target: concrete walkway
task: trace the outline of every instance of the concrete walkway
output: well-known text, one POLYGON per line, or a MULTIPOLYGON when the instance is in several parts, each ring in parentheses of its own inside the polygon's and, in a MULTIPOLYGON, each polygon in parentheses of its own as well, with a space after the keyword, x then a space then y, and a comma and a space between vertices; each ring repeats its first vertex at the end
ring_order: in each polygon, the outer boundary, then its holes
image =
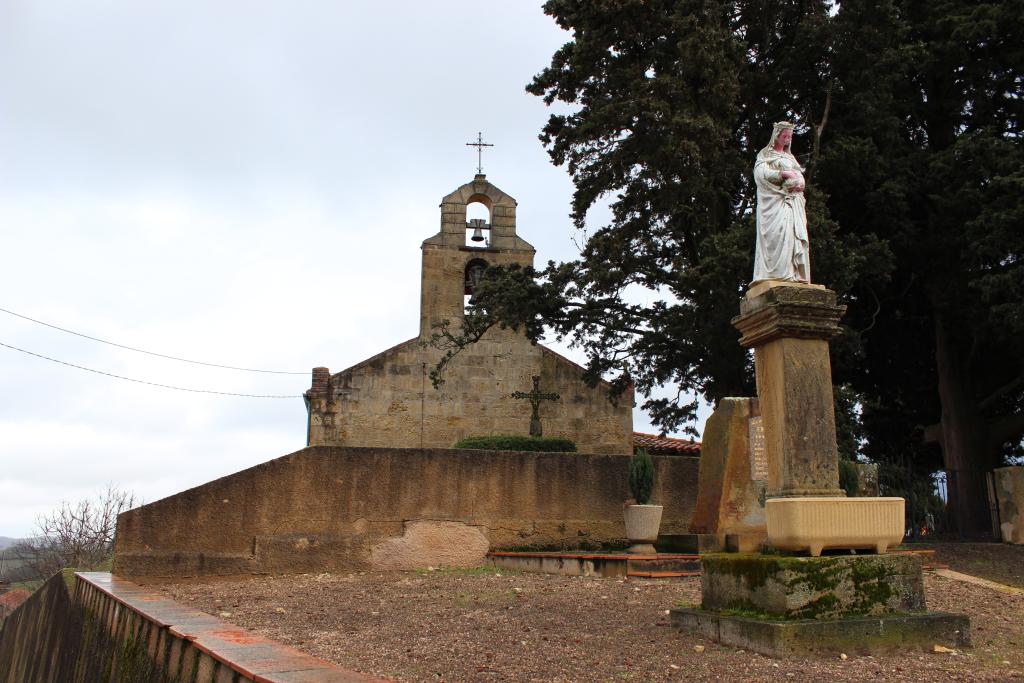
POLYGON ((1024 595, 1024 589, 1014 587, 944 568, 938 568, 931 570, 935 574, 950 579, 988 588, 1005 594, 1014 595, 1024 595))

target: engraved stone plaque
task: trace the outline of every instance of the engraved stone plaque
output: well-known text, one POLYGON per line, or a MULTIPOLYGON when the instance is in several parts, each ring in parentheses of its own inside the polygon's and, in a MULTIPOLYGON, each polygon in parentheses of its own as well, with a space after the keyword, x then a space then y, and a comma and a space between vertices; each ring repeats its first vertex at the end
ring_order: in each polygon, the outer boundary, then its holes
POLYGON ((768 467, 764 428, 761 416, 753 416, 748 419, 748 448, 750 463, 751 477, 752 481, 768 481, 768 467))

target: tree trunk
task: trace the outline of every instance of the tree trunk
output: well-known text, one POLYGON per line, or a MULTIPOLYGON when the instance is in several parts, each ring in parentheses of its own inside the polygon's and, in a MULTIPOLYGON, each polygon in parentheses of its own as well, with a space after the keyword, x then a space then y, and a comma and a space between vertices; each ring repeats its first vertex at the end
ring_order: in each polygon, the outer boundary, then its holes
POLYGON ((955 333, 940 311, 936 311, 936 354, 939 398, 941 403, 940 440, 948 480, 948 505, 957 531, 965 537, 981 537, 990 535, 992 530, 986 481, 987 473, 997 465, 1000 451, 998 446, 993 448, 986 422, 979 413, 977 400, 972 391, 969 373, 963 361, 966 355, 959 352, 955 333))

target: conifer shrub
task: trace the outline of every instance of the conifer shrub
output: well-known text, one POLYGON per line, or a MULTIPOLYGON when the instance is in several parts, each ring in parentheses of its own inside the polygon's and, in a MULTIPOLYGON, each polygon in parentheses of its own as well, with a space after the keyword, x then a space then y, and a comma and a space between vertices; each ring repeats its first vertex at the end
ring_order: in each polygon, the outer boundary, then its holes
POLYGON ((859 472, 856 463, 850 460, 840 458, 839 463, 839 473, 840 487, 844 490, 848 497, 854 497, 858 495, 859 491, 859 472))
POLYGON ((478 436, 465 438, 457 442, 453 447, 459 449, 505 450, 515 451, 546 452, 576 452, 577 448, 574 442, 568 439, 560 438, 536 437, 505 435, 496 435, 492 436, 478 436))
POLYGON ((653 491, 655 476, 655 471, 652 458, 645 449, 639 449, 631 459, 629 469, 629 486, 632 495, 637 504, 642 505, 647 504, 653 491))

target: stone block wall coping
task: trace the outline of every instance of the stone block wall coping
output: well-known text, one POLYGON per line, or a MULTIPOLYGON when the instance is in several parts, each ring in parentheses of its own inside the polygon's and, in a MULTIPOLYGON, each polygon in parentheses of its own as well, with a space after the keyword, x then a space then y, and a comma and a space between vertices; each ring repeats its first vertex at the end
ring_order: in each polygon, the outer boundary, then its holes
POLYGON ((104 572, 80 572, 76 574, 78 580, 105 594, 115 601, 168 631, 171 635, 184 641, 240 674, 243 679, 266 683, 282 683, 299 680, 309 683, 381 683, 386 680, 342 668, 291 648, 200 611, 188 608, 146 588, 104 572))

